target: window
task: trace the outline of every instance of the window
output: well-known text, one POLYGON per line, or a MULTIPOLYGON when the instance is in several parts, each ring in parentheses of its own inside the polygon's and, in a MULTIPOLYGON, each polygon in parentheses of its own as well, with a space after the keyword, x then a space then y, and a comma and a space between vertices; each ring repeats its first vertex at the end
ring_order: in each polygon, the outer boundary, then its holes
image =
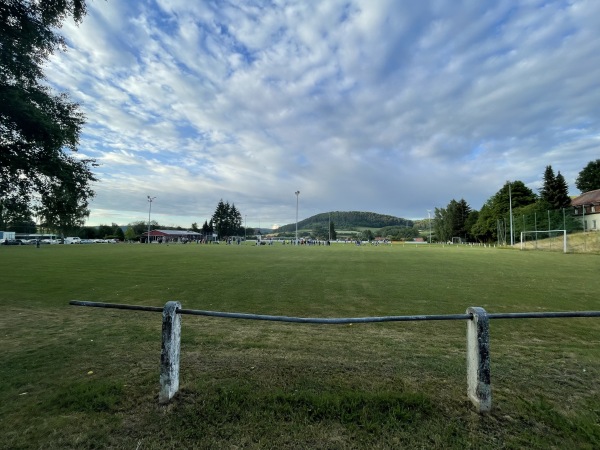
POLYGON ((574 210, 574 214, 577 215, 579 214, 579 211, 576 207, 574 210))
POLYGON ((595 230, 597 227, 597 225, 596 220, 592 220, 592 227, 590 228, 595 230))
POLYGON ((591 212, 594 213, 596 212, 596 207, 594 206, 591 207, 591 212))

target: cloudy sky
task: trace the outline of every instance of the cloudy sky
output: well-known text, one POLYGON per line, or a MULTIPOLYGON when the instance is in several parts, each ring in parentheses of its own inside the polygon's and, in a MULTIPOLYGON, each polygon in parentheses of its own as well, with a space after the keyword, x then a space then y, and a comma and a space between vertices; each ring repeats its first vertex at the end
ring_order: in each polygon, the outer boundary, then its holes
POLYGON ((67 21, 61 31, 68 40, 68 51, 55 55, 47 66, 47 78, 56 89, 68 91, 88 117, 78 152, 101 163, 88 225, 148 220, 148 195, 155 197, 151 217, 163 225, 188 226, 209 219, 220 199, 236 205, 250 226, 268 227, 295 222, 297 189, 300 219, 320 212, 358 210, 416 219, 427 217, 427 210, 463 198, 476 210, 508 180, 520 180, 537 191, 546 165, 565 175, 572 196, 580 194, 573 184, 581 168, 600 155, 600 0, 445 1, 355 0, 293 1, 88 0, 89 12, 79 26, 67 21))

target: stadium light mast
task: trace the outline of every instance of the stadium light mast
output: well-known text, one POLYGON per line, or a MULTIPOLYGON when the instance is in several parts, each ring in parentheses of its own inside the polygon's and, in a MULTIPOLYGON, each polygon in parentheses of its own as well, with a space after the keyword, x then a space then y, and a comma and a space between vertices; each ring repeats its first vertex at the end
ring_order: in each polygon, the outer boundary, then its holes
POLYGON ((509 210, 510 218, 509 216, 510 228, 510 237, 511 247, 514 246, 513 224, 512 204, 512 200, 511 185, 510 181, 507 181, 509 189, 509 210))
POLYGON ((149 204, 149 211, 148 228, 147 243, 150 244, 150 236, 151 218, 151 208, 153 200, 157 198, 148 196, 147 197, 149 204))
POLYGON ((428 214, 429 222, 429 241, 430 245, 432 243, 431 240, 431 210, 427 210, 428 214))
POLYGON ((299 196, 300 192, 299 190, 295 192, 296 198, 297 196, 296 213, 296 225, 295 240, 295 244, 298 245, 298 212, 299 196))

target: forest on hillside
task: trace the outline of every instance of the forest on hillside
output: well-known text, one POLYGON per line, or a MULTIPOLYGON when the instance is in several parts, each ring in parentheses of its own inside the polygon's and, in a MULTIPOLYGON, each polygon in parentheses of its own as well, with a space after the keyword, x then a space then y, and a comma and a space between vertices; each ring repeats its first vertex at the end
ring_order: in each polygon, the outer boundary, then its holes
MULTIPOLYGON (((361 227, 378 228, 394 226, 413 227, 413 221, 398 217, 370 212, 352 211, 347 212, 335 211, 333 212, 321 213, 298 222, 298 229, 312 229, 318 226, 328 226, 330 219, 335 225, 335 229, 340 230, 352 230, 361 227)), ((279 227, 275 232, 289 232, 296 230, 296 224, 292 223, 279 227)))

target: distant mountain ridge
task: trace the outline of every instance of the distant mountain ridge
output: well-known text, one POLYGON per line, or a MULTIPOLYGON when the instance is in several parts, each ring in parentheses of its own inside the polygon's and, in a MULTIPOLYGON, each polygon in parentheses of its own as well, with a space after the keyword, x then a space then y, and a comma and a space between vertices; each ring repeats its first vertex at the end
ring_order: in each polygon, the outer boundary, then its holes
MULTIPOLYGON (((316 226, 322 226, 327 227, 330 219, 335 225, 336 230, 352 229, 357 227, 380 228, 390 226, 402 226, 413 227, 413 221, 389 215, 385 215, 371 212, 351 211, 346 212, 336 211, 331 212, 321 213, 298 222, 298 229, 312 229, 316 226)), ((272 231, 279 232, 286 232, 295 231, 297 224, 291 223, 280 227, 272 231)))

